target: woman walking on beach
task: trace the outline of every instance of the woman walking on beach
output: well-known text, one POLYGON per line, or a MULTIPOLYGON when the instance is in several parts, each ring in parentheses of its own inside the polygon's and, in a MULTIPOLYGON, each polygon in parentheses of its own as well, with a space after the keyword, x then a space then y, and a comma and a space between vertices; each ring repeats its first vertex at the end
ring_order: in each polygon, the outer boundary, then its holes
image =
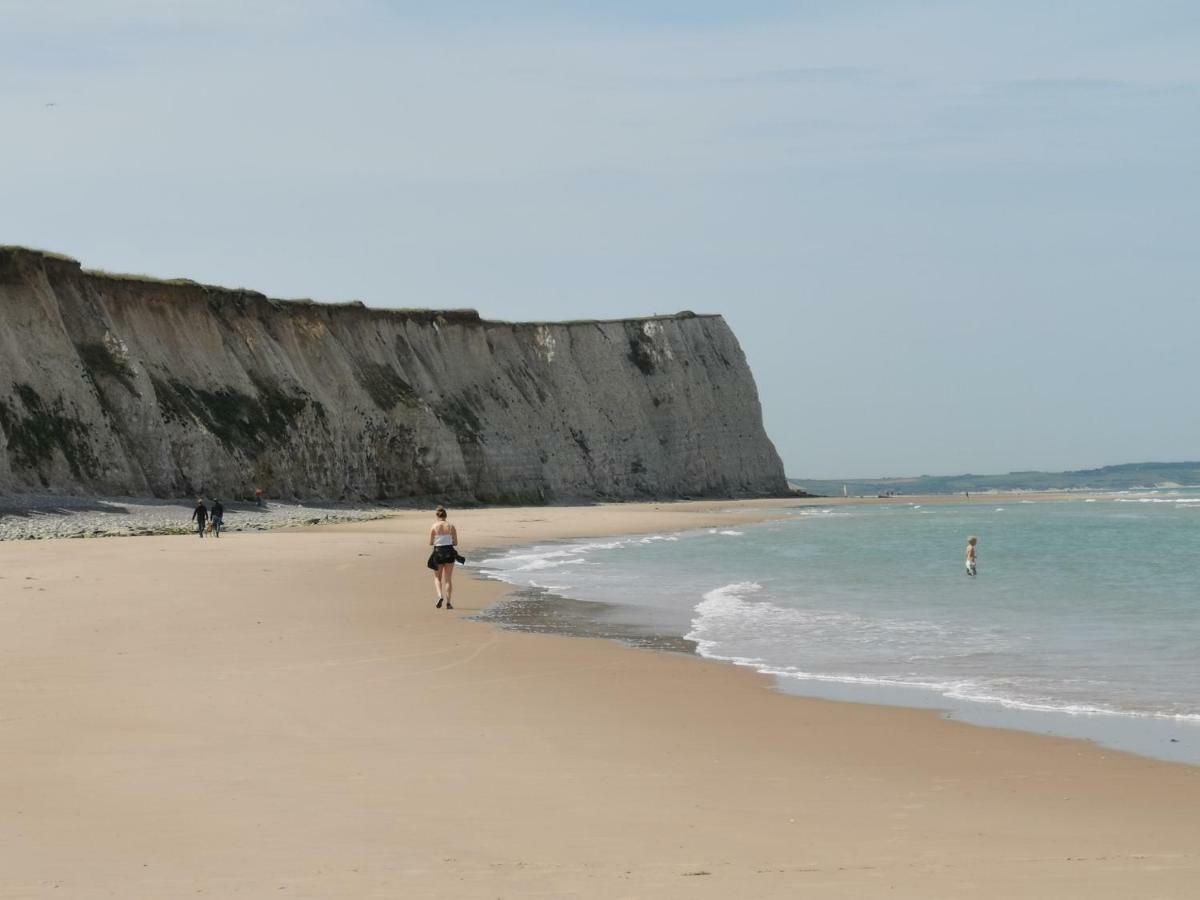
POLYGON ((446 609, 452 609, 452 579, 454 567, 458 554, 455 546, 457 542, 456 527, 447 521, 447 512, 444 507, 439 506, 435 513, 436 518, 429 535, 429 543, 433 549, 428 566, 434 570, 435 589, 438 597, 435 608, 441 608, 444 601, 446 609))

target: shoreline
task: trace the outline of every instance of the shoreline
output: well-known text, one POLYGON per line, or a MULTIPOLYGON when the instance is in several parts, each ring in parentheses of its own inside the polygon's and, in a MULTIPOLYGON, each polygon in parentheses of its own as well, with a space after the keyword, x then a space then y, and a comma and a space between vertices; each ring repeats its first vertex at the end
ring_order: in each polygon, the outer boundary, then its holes
MULTIPOLYGON (((1158 761, 1200 767, 1200 723, 1191 718, 1144 712, 1079 711, 1063 708, 1025 706, 1016 700, 987 702, 948 694, 939 687, 874 681, 865 678, 824 676, 798 677, 783 675, 753 663, 704 655, 686 634, 658 627, 645 620, 636 623, 637 612, 631 609, 626 619, 606 617, 625 608, 619 603, 578 599, 556 589, 523 586, 471 568, 472 578, 504 585, 508 591, 475 618, 492 626, 518 632, 610 641, 629 648, 695 656, 707 662, 746 669, 764 677, 767 687, 787 696, 934 712, 946 719, 984 728, 995 728, 1081 741, 1110 752, 1120 752, 1158 761)), ((651 536, 648 532, 587 535, 583 538, 632 540, 651 536)), ((533 550, 538 544, 498 546, 484 551, 533 550)), ((739 519, 738 526, 750 526, 779 518, 773 514, 759 519, 739 519)))
MULTIPOLYGON (((188 520, 194 499, 111 496, 81 496, 51 493, 0 494, 0 541, 194 534, 188 520)), ((226 532, 263 531, 385 518, 422 509, 408 501, 369 502, 311 501, 270 499, 261 509, 251 501, 226 500, 226 532)), ((469 509, 575 509, 649 506, 668 507, 673 504, 730 505, 752 505, 767 508, 820 505, 832 506, 916 502, 932 505, 964 501, 956 495, 942 494, 884 498, 872 497, 796 497, 696 500, 598 501, 587 506, 568 503, 526 507, 492 506, 463 507, 469 509)), ((1047 491, 1043 492, 1012 492, 976 495, 981 500, 1011 501, 1030 500, 1040 502, 1108 496, 1090 492, 1047 491)))
MULTIPOLYGON (((678 654, 638 652, 615 644, 509 632, 469 619, 509 590, 502 582, 456 579, 456 612, 434 611, 423 563, 428 512, 410 512, 380 520, 231 537, 218 543, 153 536, 140 541, 8 542, 0 546, 0 651, 9 677, 0 682, 1 749, 0 791, 15 801, 0 809, 0 836, 13 856, 0 883, 10 896, 255 896, 284 889, 291 896, 596 896, 792 897, 807 891, 830 897, 1189 896, 1200 873, 1197 770, 1060 739, 948 721, 934 712, 783 696, 760 674, 678 654)), ((472 548, 746 521, 761 513, 727 502, 454 511, 469 559, 472 548)))

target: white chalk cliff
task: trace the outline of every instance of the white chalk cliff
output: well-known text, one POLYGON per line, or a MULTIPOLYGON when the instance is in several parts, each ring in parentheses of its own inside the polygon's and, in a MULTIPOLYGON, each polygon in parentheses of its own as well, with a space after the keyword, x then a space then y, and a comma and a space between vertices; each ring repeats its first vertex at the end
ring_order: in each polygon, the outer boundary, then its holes
POLYGON ((537 503, 568 499, 755 495, 787 493, 781 461, 764 431, 756 387, 737 340, 720 316, 686 314, 617 321, 511 323, 484 321, 473 311, 400 310, 272 299, 251 291, 89 272, 67 257, 19 248, 0 248, 0 490, 176 496, 195 492, 246 497, 259 485, 270 495, 338 499, 412 498, 537 503))

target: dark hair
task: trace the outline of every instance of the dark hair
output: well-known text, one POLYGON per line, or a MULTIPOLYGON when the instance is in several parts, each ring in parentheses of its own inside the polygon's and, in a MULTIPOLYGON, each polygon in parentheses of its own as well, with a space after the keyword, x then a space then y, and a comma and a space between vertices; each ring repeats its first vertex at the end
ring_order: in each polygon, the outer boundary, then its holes
POLYGON ((447 512, 444 507, 440 506, 435 510, 436 517, 440 519, 445 519, 447 516, 447 512))

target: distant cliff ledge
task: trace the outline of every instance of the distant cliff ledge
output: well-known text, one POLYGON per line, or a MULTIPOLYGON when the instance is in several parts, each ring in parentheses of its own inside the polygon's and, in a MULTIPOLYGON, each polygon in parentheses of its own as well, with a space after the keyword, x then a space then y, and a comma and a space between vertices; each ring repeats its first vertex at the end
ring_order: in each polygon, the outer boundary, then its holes
POLYGON ((271 299, 251 291, 88 271, 72 259, 25 248, 0 247, 0 490, 169 496, 197 493, 245 497, 260 485, 269 495, 350 500, 412 498, 525 503, 575 499, 787 494, 781 461, 763 429, 756 387, 737 340, 721 317, 685 313, 634 320, 527 323, 484 322, 475 311, 398 310, 271 299))

